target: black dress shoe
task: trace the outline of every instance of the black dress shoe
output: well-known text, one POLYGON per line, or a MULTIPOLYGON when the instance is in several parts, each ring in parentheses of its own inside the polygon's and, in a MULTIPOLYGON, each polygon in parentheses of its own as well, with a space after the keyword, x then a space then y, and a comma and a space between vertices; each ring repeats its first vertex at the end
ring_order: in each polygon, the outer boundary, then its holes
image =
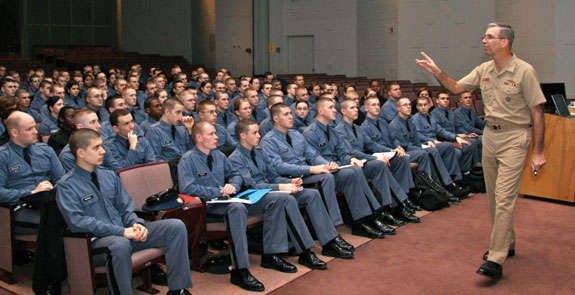
POLYGON ((421 207, 413 202, 409 199, 406 199, 404 202, 407 206, 417 211, 421 211, 423 210, 422 207, 421 207))
POLYGON ((491 278, 493 279, 497 279, 501 278, 502 274, 502 265, 496 263, 491 261, 486 261, 477 271, 477 273, 491 278))
POLYGON ((258 291, 256 292, 264 291, 265 289, 264 285, 260 282, 251 274, 247 268, 237 269, 239 270, 233 269, 231 272, 231 280, 230 278, 231 283, 249 291, 258 291))
POLYGON ((355 247, 354 246, 350 244, 346 241, 339 235, 335 237, 334 240, 341 248, 350 251, 355 251, 355 247))
POLYGON ((453 196, 460 199, 468 196, 470 192, 468 189, 462 187, 450 185, 447 185, 446 188, 453 196))
POLYGON ((187 295, 191 295, 191 293, 186 289, 182 289, 178 290, 171 290, 166 293, 168 295, 180 295, 178 294, 187 295))
POLYGON ((284 260, 279 256, 274 254, 263 254, 261 260, 261 267, 265 268, 278 270, 278 271, 286 273, 296 273, 297 271, 297 267, 288 262, 284 260))
POLYGON ((403 207, 400 212, 401 218, 410 223, 420 223, 420 219, 409 212, 406 207, 403 207))
POLYGON ((164 286, 168 286, 167 274, 156 264, 155 264, 150 267, 151 273, 151 278, 152 284, 164 286))
POLYGON ((402 226, 406 224, 407 223, 394 217, 390 212, 385 211, 381 213, 380 217, 380 221, 381 221, 386 224, 394 226, 402 226))
POLYGON ((375 228, 382 232, 386 235, 395 235, 396 233, 395 229, 385 224, 381 221, 376 219, 376 220, 373 221, 373 226, 374 224, 375 228))
POLYGON ((34 253, 30 251, 26 250, 18 250, 14 253, 13 258, 13 263, 16 265, 25 265, 32 264, 34 261, 34 253))
POLYGON ((323 261, 318 258, 312 251, 306 250, 299 255, 298 263, 299 263, 311 269, 314 269, 323 270, 327 269, 327 264, 323 261))
POLYGON ((459 198, 455 197, 449 197, 449 202, 458 203, 461 201, 459 198))
POLYGON ((351 251, 344 249, 334 240, 332 240, 322 247, 322 255, 332 257, 346 259, 353 259, 354 255, 355 254, 351 251))
MULTIPOLYGON (((508 253, 507 258, 515 256, 515 250, 509 250, 508 253)), ((483 260, 487 260, 489 253, 489 251, 485 252, 484 257, 483 255, 483 260)))
POLYGON ((362 236, 373 239, 381 239, 385 238, 385 237, 384 233, 372 227, 366 223, 362 223, 358 224, 354 224, 352 227, 352 235, 362 236))

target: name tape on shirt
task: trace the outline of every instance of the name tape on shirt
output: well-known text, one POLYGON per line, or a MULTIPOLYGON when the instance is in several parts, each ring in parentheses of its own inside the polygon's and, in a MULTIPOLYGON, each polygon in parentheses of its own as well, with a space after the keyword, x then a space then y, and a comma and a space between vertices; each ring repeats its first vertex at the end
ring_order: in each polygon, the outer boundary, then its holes
POLYGON ((95 197, 92 195, 88 195, 90 196, 85 197, 81 200, 83 200, 83 202, 87 202, 93 199, 95 197))
POLYGON ((11 173, 15 172, 21 169, 21 166, 19 165, 15 165, 17 166, 10 167, 9 170, 11 173))

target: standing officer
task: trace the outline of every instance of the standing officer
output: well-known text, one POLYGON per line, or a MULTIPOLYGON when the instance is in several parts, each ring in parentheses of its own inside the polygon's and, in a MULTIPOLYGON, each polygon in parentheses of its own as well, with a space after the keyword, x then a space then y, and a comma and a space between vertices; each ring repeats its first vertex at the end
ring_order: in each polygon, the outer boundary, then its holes
MULTIPOLYGON (((245 184, 252 188, 270 188, 273 190, 277 190, 289 192, 294 196, 300 206, 305 206, 309 217, 317 235, 319 242, 323 246, 322 255, 347 259, 353 258, 353 247, 339 236, 324 206, 320 195, 318 191, 314 189, 305 189, 301 190, 303 182, 301 178, 286 178, 279 176, 273 167, 269 164, 269 159, 258 145, 261 137, 258 131, 258 123, 249 119, 247 120, 241 120, 236 126, 236 133, 238 134, 240 143, 236 149, 230 156, 230 161, 233 167, 240 172, 245 184)), ((301 251, 298 243, 293 243, 297 251, 301 251)))
POLYGON ((508 256, 515 256, 515 233, 513 227, 513 211, 520 184, 521 176, 533 133, 534 141, 531 159, 531 168, 535 174, 545 165, 546 161, 543 151, 544 133, 545 128, 542 104, 545 102, 536 73, 532 66, 514 55, 511 50, 515 32, 510 25, 496 22, 488 24, 482 40, 484 51, 494 59, 478 66, 458 82, 445 74, 428 55, 422 52, 423 60, 416 59, 416 63, 435 76, 438 81, 452 93, 474 90, 480 86, 485 104, 486 117, 486 125, 483 136, 483 155, 482 160, 489 206, 493 224, 489 249, 485 263, 476 271, 480 274, 497 279, 502 276, 502 265, 508 256))
MULTIPOLYGON (((185 289, 193 287, 189 270, 189 264, 186 227, 179 219, 169 219, 147 223, 136 215, 133 201, 123 187, 116 173, 110 170, 98 167, 103 161, 105 151, 102 147, 102 139, 98 133, 89 129, 82 129, 77 131, 71 136, 70 143, 71 149, 76 161, 75 167, 61 179, 58 185, 57 202, 63 217, 67 224, 73 232, 86 232, 91 233, 97 238, 91 242, 94 248, 106 247, 111 251, 114 279, 118 286, 119 294, 132 294, 131 280, 132 276, 132 268, 131 253, 149 248, 164 247, 168 272, 169 295, 178 294, 191 294, 185 289)), ((105 265, 107 258, 103 255, 95 255, 94 260, 94 265, 105 265)), ((112 279, 108 279, 110 290, 113 290, 112 279)))
MULTIPOLYGON (((223 215, 231 245, 230 245, 233 269, 231 273, 231 283, 251 291, 263 291, 265 286, 248 271, 249 263, 246 229, 248 216, 264 216, 263 240, 264 244, 264 255, 271 255, 270 259, 263 260, 261 264, 286 272, 293 272, 298 271, 293 266, 278 258, 277 254, 288 252, 288 223, 290 223, 295 237, 302 251, 298 262, 312 269, 327 269, 326 263, 318 259, 314 253, 308 250, 314 243, 299 212, 296 200, 287 194, 268 194, 255 204, 247 205, 237 202, 218 204, 208 204, 207 209, 208 213, 223 215)), ((207 121, 200 121, 191 129, 195 147, 183 155, 178 165, 179 188, 182 193, 211 199, 219 197, 226 198, 240 191, 242 180, 239 171, 233 168, 230 162, 223 153, 217 150, 217 137, 215 127, 207 121)))

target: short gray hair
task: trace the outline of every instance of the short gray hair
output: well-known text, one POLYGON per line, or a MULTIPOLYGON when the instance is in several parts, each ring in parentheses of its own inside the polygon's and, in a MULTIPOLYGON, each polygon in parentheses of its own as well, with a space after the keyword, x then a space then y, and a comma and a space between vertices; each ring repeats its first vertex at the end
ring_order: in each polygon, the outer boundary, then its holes
POLYGON ((510 49, 512 45, 514 40, 514 31, 511 25, 507 24, 508 23, 496 22, 492 22, 487 25, 488 28, 495 27, 499 28, 500 32, 498 38, 508 39, 510 43, 510 49))

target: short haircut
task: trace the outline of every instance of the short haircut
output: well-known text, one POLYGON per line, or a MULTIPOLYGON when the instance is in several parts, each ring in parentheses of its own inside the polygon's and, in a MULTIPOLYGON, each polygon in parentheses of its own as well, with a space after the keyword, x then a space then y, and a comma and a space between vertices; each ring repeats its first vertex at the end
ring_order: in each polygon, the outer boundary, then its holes
POLYGON ((394 81, 390 82, 386 85, 386 88, 388 91, 392 89, 390 88, 395 85, 400 86, 400 84, 398 82, 394 81))
POLYGON ((40 86, 38 87, 43 88, 47 86, 51 86, 53 83, 47 80, 43 80, 40 84, 40 86))
POLYGON ((322 95, 316 102, 316 108, 317 110, 321 109, 324 105, 330 102, 333 102, 333 100, 329 98, 325 97, 322 95))
POLYGON ((251 87, 249 87, 245 89, 242 93, 243 96, 246 97, 247 97, 249 92, 254 92, 258 93, 256 92, 258 91, 251 87))
POLYGON ((279 103, 274 105, 273 105, 270 110, 270 117, 271 117, 273 121, 273 117, 275 116, 279 116, 281 113, 283 108, 288 108, 289 110, 289 106, 284 103, 279 103))
POLYGON ((111 96, 108 98, 107 98, 105 106, 106 108, 106 110, 109 110, 111 108, 115 108, 115 105, 116 101, 122 99, 123 101, 123 97, 120 95, 116 94, 116 95, 111 96))
POLYGON ((58 119, 63 118, 65 117, 65 113, 69 110, 72 109, 70 110, 75 110, 75 108, 71 106, 63 106, 60 110, 58 115, 58 119))
POLYGON ((66 92, 70 92, 68 91, 74 86, 79 86, 79 83, 76 81, 71 80, 71 81, 68 82, 65 87, 66 92))
POLYGON ((205 100, 198 103, 197 108, 197 112, 204 112, 207 108, 209 106, 214 106, 215 108, 215 103, 213 101, 207 100, 205 100))
POLYGON ((18 97, 22 94, 27 93, 29 94, 29 91, 27 89, 23 88, 20 88, 15 92, 15 96, 18 97))
POLYGON ((367 105, 368 103, 368 101, 373 100, 377 100, 378 104, 380 102, 378 97, 376 96, 367 96, 369 97, 365 97, 364 101, 364 105, 367 105))
POLYGON ((268 108, 278 103, 283 102, 283 98, 280 96, 274 95, 269 97, 268 96, 266 103, 268 107, 268 108))
POLYGON ((255 121, 250 119, 242 119, 237 123, 235 128, 235 132, 239 140, 241 132, 242 133, 246 134, 249 130, 249 126, 259 124, 255 121))
POLYGON ((92 129, 86 128, 82 128, 73 132, 69 139, 69 143, 70 149, 75 158, 77 159, 77 153, 78 149, 87 149, 90 144, 90 142, 94 139, 100 138, 100 134, 92 129))
POLYGON ((15 80, 7 78, 5 78, 1 80, 2 87, 4 87, 6 84, 11 83, 18 83, 15 80))
POLYGON ((127 92, 129 90, 133 90, 137 91, 134 87, 130 86, 128 86, 124 87, 121 91, 121 95, 124 96, 127 92))
POLYGON ((116 109, 118 110, 114 110, 110 115, 110 119, 109 119, 112 126, 117 126, 118 122, 118 118, 122 116, 130 115, 131 113, 128 111, 124 109, 116 109))
POLYGON ((354 105, 356 104, 355 100, 351 99, 345 99, 341 101, 339 105, 340 110, 346 109, 351 105, 353 104, 354 105))
POLYGON ((241 98, 237 99, 234 103, 233 108, 234 111, 239 111, 241 107, 242 102, 243 103, 248 103, 249 105, 249 101, 247 99, 243 98, 241 98))
POLYGON ((420 100, 424 100, 429 104, 431 104, 431 98, 429 97, 417 97, 416 102, 416 106, 420 100))
POLYGON ((197 121, 199 122, 195 122, 192 128, 192 134, 191 134, 194 144, 196 143, 196 139, 197 135, 201 134, 204 130, 206 125, 214 126, 212 124, 206 121, 197 121))
POLYGON ((183 106, 183 103, 178 100, 179 99, 173 98, 167 98, 162 104, 162 112, 164 112, 166 110, 173 110, 176 104, 183 106))
POLYGON ((95 114, 95 112, 91 110, 87 109, 79 109, 79 110, 75 112, 73 119, 75 124, 79 124, 83 119, 84 117, 93 113, 95 114))
POLYGON ((487 25, 488 28, 495 27, 499 28, 499 38, 508 39, 510 43, 510 49, 514 40, 514 31, 511 25, 507 24, 508 23, 496 22, 492 22, 487 25))
POLYGON ((309 109, 309 102, 304 100, 300 100, 296 102, 295 107, 297 110, 297 106, 300 104, 305 104, 309 109))
POLYGON ((28 115, 28 114, 18 110, 14 110, 11 112, 2 112, 2 117, 6 117, 5 124, 7 134, 10 134, 9 130, 15 129, 19 128, 22 115, 24 114, 28 115), (17 111, 17 114, 13 114, 16 113, 17 111))
POLYGON ((230 99, 229 94, 226 92, 222 91, 219 91, 215 92, 214 96, 214 100, 218 100, 222 98, 222 95, 227 95, 228 97, 228 99, 230 99))
POLYGON ((263 81, 265 82, 261 83, 260 87, 262 88, 265 86, 263 85, 270 84, 268 85, 272 86, 272 83, 267 81, 263 81))
POLYGON ((144 101, 144 109, 150 108, 152 103, 152 102, 156 100, 156 101, 160 100, 155 96, 151 96, 147 97, 144 101))
POLYGON ((443 90, 441 92, 440 90, 437 94, 437 98, 439 98, 439 95, 444 94, 448 96, 449 96, 449 93, 447 91, 443 90))

